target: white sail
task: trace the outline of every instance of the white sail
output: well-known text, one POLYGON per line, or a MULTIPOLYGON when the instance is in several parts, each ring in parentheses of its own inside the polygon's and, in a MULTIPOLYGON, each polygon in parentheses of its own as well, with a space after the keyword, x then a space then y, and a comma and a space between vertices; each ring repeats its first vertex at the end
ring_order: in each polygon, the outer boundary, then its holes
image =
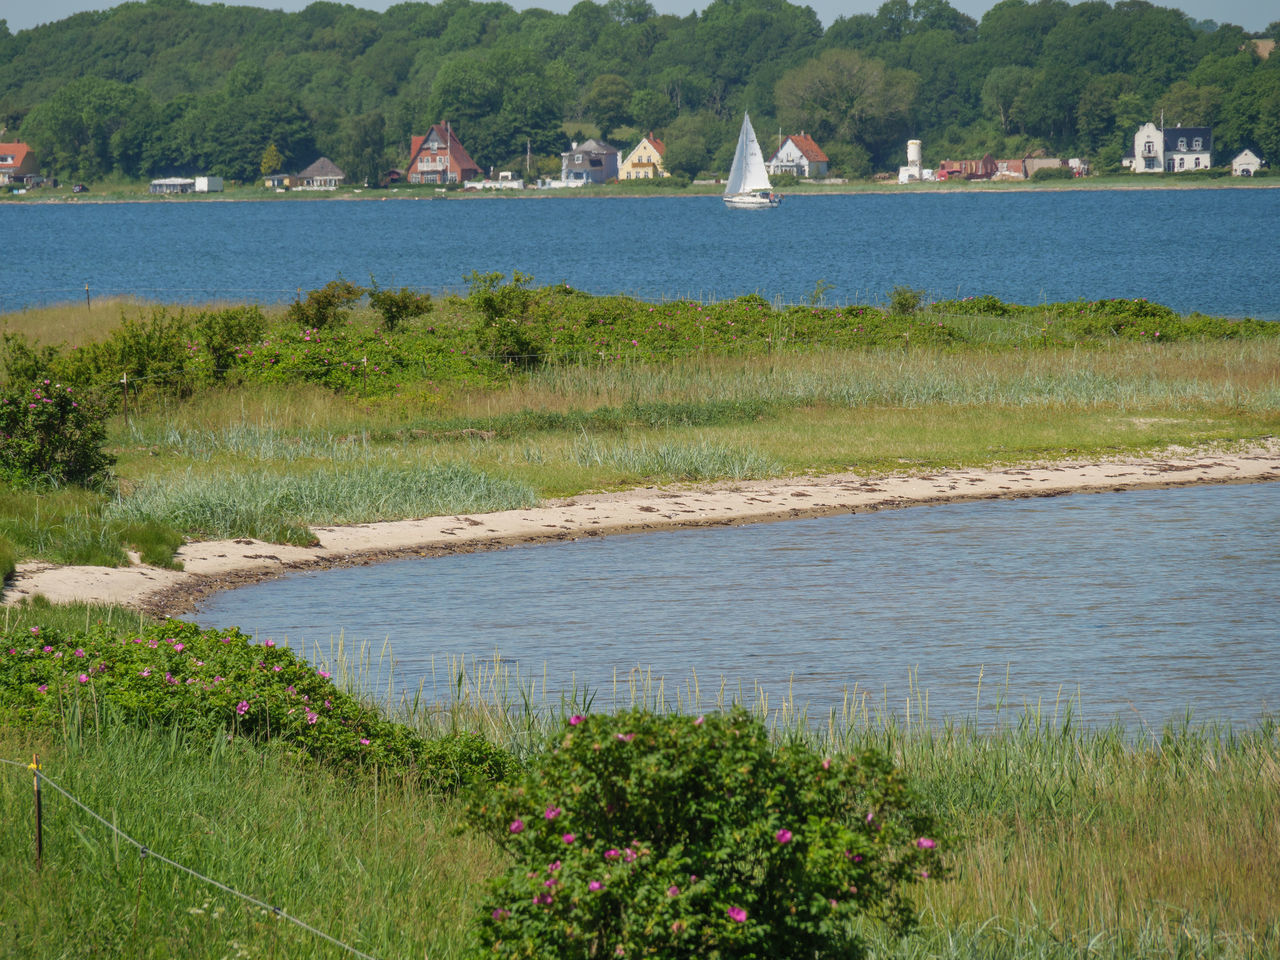
POLYGON ((744 110, 744 117, 732 166, 725 190, 726 197, 759 191, 771 191, 771 187, 762 153, 746 112, 744 110))

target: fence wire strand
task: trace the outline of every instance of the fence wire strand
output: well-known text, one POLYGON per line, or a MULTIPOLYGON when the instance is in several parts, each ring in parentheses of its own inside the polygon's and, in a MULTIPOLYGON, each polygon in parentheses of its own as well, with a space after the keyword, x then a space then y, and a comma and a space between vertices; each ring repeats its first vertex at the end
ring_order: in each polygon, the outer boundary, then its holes
MULTIPOLYGON (((365 960, 379 959, 343 942, 290 914, 282 908, 237 890, 221 882, 154 851, 100 815, 42 772, 34 770, 38 781, 51 787, 97 821, 138 849, 142 859, 150 858, 158 860, 292 923, 314 935, 365 960)), ((31 770, 33 765, 0 758, 0 763, 31 770)))

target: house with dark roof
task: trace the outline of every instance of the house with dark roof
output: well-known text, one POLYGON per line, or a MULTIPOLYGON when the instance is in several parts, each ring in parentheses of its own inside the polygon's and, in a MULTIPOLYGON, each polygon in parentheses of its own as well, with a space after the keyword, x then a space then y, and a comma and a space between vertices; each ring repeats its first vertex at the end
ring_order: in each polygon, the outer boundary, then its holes
POLYGON ((27 177, 37 174, 38 167, 35 154, 27 144, 22 142, 0 143, 0 186, 23 181, 27 177))
POLYGON ((663 157, 665 153, 665 144, 649 132, 626 157, 618 166, 618 180, 649 179, 670 176, 663 166, 663 157))
POLYGON ((303 170, 289 178, 293 187, 297 189, 328 190, 334 190, 343 184, 346 178, 345 173, 328 158, 322 156, 303 170))
POLYGON ((789 136, 766 164, 769 174, 779 174, 788 173, 800 177, 810 178, 825 177, 828 171, 829 159, 812 138, 803 132, 789 136))
POLYGON ((463 147, 449 125, 443 123, 432 126, 427 135, 411 137, 410 158, 406 167, 408 183, 460 183, 481 177, 481 171, 463 147))
POLYGON ((1189 170, 1204 169, 1211 167, 1212 131, 1211 127, 1182 127, 1162 128, 1149 121, 1140 127, 1134 137, 1133 148, 1122 158, 1122 165, 1137 173, 1184 172, 1189 170))
POLYGON ((570 183, 604 183, 619 178, 618 151, 608 144, 593 138, 581 144, 573 142, 570 150, 562 153, 562 163, 561 180, 570 183))

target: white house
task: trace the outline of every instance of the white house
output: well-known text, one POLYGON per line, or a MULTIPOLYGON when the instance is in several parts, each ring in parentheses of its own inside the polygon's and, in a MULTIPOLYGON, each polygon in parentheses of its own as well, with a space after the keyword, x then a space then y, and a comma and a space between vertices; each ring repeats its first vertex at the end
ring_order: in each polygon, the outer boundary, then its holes
POLYGON ((798 177, 814 178, 825 177, 828 171, 829 159, 812 138, 803 133, 788 137, 765 166, 770 174, 790 173, 798 177))
POLYGON ((590 139, 583 143, 572 142, 570 150, 561 154, 562 159, 561 180, 601 184, 618 178, 618 151, 607 143, 594 139, 590 139))
POLYGON ((1232 176, 1252 176, 1262 167, 1262 160, 1250 150, 1246 148, 1232 160, 1232 176))
POLYGON ((1133 152, 1124 157, 1122 164, 1137 173, 1182 172, 1211 167, 1212 131, 1209 127, 1177 127, 1161 129, 1154 123, 1149 122, 1141 126, 1134 137, 1133 152))

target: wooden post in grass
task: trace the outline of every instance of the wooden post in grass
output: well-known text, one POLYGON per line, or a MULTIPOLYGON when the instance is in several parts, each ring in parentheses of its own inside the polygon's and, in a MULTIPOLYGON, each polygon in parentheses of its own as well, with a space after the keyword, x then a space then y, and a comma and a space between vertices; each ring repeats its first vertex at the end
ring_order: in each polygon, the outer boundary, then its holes
POLYGON ((367 356, 362 359, 362 394, 367 393, 367 356))
POLYGON ((85 283, 85 288, 86 308, 91 310, 90 292, 90 288, 87 280, 85 283))
POLYGON ((43 848, 42 833, 42 812, 40 788, 40 767, 37 754, 33 754, 33 760, 30 766, 33 772, 36 848, 36 863, 37 869, 41 869, 43 848))
POLYGON ((121 381, 122 385, 122 412, 126 425, 128 418, 128 392, 127 371, 123 371, 121 381))

